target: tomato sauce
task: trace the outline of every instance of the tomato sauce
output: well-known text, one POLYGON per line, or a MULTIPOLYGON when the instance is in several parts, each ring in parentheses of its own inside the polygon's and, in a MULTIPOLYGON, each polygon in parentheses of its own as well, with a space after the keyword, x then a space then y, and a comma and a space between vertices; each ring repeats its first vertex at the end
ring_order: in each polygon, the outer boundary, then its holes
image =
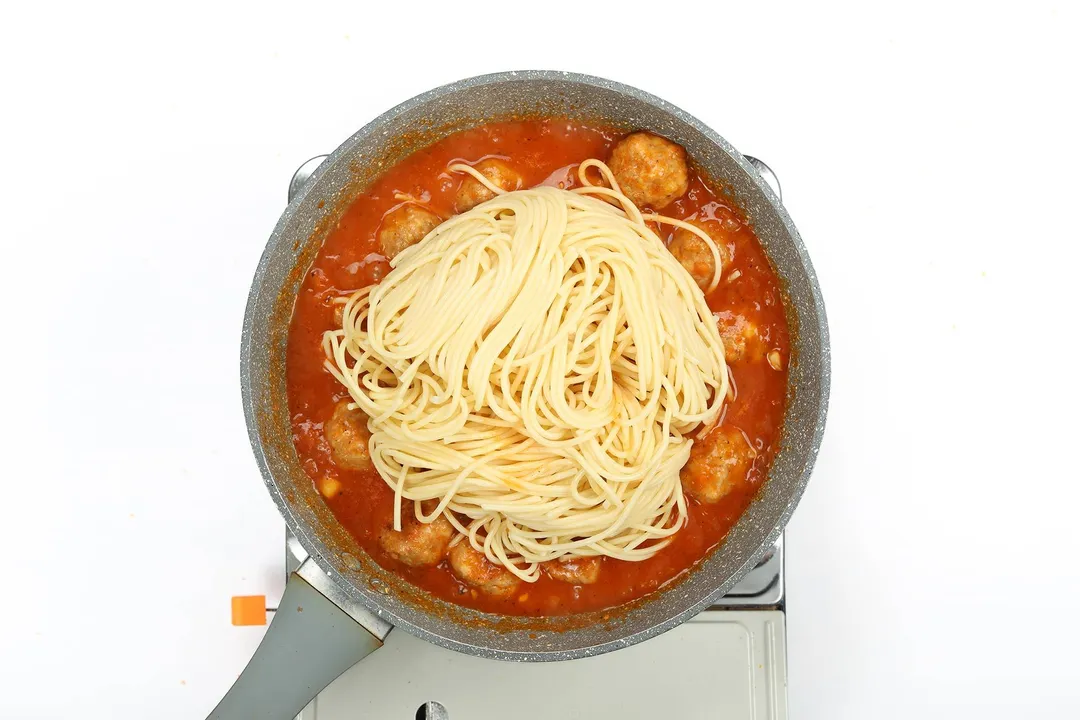
MULTIPOLYGON (((377 535, 391 520, 394 493, 376 473, 342 469, 334 463, 322 430, 336 403, 348 394, 323 367, 322 334, 335 326, 331 299, 379 281, 391 270, 375 239, 382 217, 410 196, 446 219, 454 214, 454 197, 463 177, 445 170, 454 161, 473 163, 489 157, 499 157, 523 176, 525 188, 544 183, 569 188, 576 185, 576 164, 587 158, 605 159, 622 132, 551 118, 540 120, 493 124, 457 133, 415 153, 393 167, 351 203, 329 234, 302 284, 291 323, 287 352, 287 384, 295 446, 303 466, 318 489, 336 483, 340 490, 326 501, 334 515, 378 563, 444 600, 489 612, 518 615, 561 615, 616 606, 650 593, 692 567, 722 541, 758 491, 779 445, 785 402, 790 343, 779 282, 749 225, 727 197, 692 169, 688 193, 661 211, 679 219, 716 220, 734 259, 724 270, 725 280, 706 298, 713 311, 736 313, 755 323, 766 351, 777 350, 782 369, 776 371, 763 356, 730 363, 738 395, 727 404, 719 427, 737 427, 758 452, 739 487, 714 505, 689 502, 689 521, 670 545, 641 563, 605 559, 599 580, 595 585, 575 586, 543 576, 536 583, 525 583, 509 598, 494 598, 468 588, 452 574, 446 561, 433 568, 410 568, 389 557, 377 544, 377 535)), ((670 240, 670 228, 660 228, 661 237, 670 240)), ((711 442, 708 434, 696 442, 711 442)))

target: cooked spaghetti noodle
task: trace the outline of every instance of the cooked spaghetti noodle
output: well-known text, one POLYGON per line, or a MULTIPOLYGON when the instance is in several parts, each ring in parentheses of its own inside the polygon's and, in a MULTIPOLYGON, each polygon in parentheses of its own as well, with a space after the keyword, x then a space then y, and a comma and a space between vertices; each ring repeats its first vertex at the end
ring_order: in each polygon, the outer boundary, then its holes
POLYGON ((720 257, 711 239, 691 224, 641 212, 621 192, 608 167, 591 159, 578 169, 583 186, 569 191, 546 186, 506 193, 468 165, 451 165, 451 171, 470 173, 496 197, 439 225, 420 242, 397 255, 384 281, 356 292, 345 302, 343 328, 323 335, 326 365, 369 419, 371 458, 378 472, 395 493, 394 529, 400 529, 401 504, 407 500, 422 523, 444 515, 473 547, 528 582, 539 578, 539 563, 567 556, 604 556, 633 561, 653 556, 686 523, 687 509, 678 473, 689 457, 694 431, 717 420, 730 381, 717 325, 698 286, 646 222, 672 223, 703 235, 717 260, 713 286, 720 280, 720 257), (595 186, 585 177, 588 168, 598 169, 607 186, 595 186), (427 513, 420 501, 438 501, 427 513))

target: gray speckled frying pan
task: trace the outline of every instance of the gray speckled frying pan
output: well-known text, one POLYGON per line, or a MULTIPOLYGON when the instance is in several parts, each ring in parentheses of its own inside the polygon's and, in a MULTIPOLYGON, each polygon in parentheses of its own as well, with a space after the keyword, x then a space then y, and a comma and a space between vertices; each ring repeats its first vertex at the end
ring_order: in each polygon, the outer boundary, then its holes
POLYGON ((323 162, 289 204, 270 237, 255 274, 244 322, 241 353, 243 403, 253 449, 268 490, 308 559, 291 577, 267 636, 243 674, 210 717, 293 717, 323 686, 378 646, 394 626, 452 650, 503 660, 550 661, 595 655, 638 643, 678 625, 713 603, 740 579, 781 534, 809 479, 824 429, 829 389, 828 331, 822 298, 809 257, 785 209, 751 164, 716 133, 685 112, 647 93, 607 80, 564 72, 528 71, 479 76, 426 92, 386 112, 348 139, 323 162), (493 121, 543 115, 572 117, 630 129, 647 129, 682 144, 699 167, 728 190, 747 215, 785 286, 794 348, 782 445, 761 492, 721 546, 684 577, 657 593, 615 611, 543 619, 493 616, 445 603, 404 582, 372 562, 326 508, 300 465, 292 442, 285 388, 285 348, 289 322, 300 283, 338 212, 384 170, 414 151, 458 130, 493 121))

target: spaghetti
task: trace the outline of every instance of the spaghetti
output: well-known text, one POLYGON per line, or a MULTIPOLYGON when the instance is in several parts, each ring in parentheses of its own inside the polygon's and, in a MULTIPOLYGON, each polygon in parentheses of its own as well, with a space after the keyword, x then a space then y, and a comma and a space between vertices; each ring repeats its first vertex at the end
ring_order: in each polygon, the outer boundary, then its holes
POLYGON ((417 244, 398 254, 382 283, 359 290, 345 301, 343 327, 322 337, 327 369, 346 387, 354 403, 369 417, 371 462, 395 494, 394 529, 400 529, 401 504, 408 500, 421 523, 445 515, 465 541, 527 582, 538 579, 540 563, 566 556, 603 556, 640 561, 657 553, 686 522, 687 510, 678 473, 689 457, 694 431, 716 421, 728 391, 729 378, 718 328, 701 290, 646 222, 671 223, 703 235, 717 260, 712 286, 720 280, 720 255, 711 239, 691 224, 641 212, 621 191, 606 164, 589 159, 577 169, 583 186, 569 191, 546 186, 506 193, 468 165, 450 165, 452 171, 470 173, 496 197, 442 223, 417 244), (585 173, 597 168, 607 186, 591 184, 585 173), (421 501, 438 501, 429 513, 421 509, 421 501))

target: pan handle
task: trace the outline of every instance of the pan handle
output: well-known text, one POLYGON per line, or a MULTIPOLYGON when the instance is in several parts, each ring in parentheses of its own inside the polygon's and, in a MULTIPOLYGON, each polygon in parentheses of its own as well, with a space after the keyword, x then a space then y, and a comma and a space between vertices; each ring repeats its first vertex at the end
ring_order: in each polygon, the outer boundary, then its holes
POLYGON ((207 720, 292 719, 324 688, 346 670, 380 647, 392 628, 390 624, 344 594, 332 580, 309 557, 290 575, 276 613, 262 641, 243 672, 209 716, 207 720))
POLYGON ((776 195, 778 200, 782 201, 782 190, 778 178, 771 168, 763 161, 755 157, 748 155, 744 155, 744 158, 755 168, 766 184, 776 195))
POLYGON ((319 155, 310 159, 301 165, 294 173, 289 183, 288 192, 288 201, 291 202, 295 196, 307 182, 315 171, 329 155, 319 155))

